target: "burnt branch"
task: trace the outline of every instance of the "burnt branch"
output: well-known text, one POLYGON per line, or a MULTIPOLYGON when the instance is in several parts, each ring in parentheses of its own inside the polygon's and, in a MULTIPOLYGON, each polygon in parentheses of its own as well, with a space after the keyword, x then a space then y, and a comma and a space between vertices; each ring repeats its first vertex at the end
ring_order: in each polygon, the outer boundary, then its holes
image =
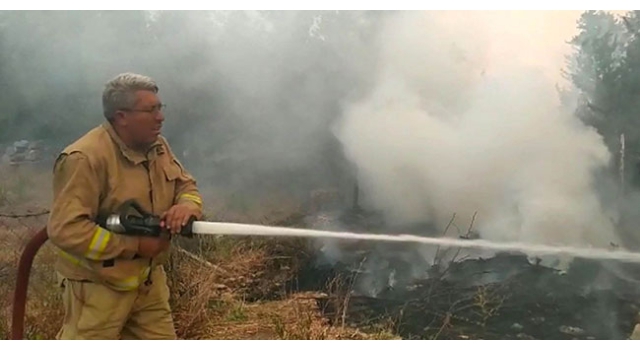
POLYGON ((452 217, 447 225, 444 230, 442 234, 442 236, 445 236, 449 228, 452 224, 454 222, 456 215, 456 213, 453 213, 452 217))
POLYGON ((477 212, 478 211, 474 212, 471 222, 466 234, 463 236, 460 237, 463 238, 467 239, 474 238, 478 238, 473 236, 475 236, 476 235, 472 235, 472 231, 473 225, 474 224, 477 213, 477 212))
MULTIPOLYGON (((447 235, 446 234, 448 230, 453 223, 455 219, 456 215, 454 212, 450 220, 446 226, 442 234, 443 237, 447 235)), ((438 257, 440 250, 440 248, 442 247, 438 246, 435 253, 434 260, 432 264, 433 265, 439 264, 439 260, 440 260, 438 257)))

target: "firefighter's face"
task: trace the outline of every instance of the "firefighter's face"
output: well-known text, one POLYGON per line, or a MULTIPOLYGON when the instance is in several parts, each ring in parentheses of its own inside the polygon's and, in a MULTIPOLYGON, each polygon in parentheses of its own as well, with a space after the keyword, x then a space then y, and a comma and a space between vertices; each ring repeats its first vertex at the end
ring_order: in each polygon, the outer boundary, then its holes
POLYGON ((122 127, 127 133, 134 144, 139 147, 143 147, 148 146, 155 142, 160 134, 162 125, 164 118, 162 110, 162 105, 157 95, 150 91, 136 91, 136 104, 131 108, 123 109, 124 114, 120 121, 122 127))

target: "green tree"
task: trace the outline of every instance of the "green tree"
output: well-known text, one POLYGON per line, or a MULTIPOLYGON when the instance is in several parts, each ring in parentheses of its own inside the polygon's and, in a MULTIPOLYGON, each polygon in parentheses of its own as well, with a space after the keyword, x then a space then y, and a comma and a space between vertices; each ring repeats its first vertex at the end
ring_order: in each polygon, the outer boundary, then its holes
POLYGON ((640 126, 638 122, 640 85, 638 69, 640 69, 640 43, 630 28, 639 23, 637 12, 631 12, 623 17, 617 17, 608 12, 596 11, 585 11, 578 21, 579 32, 570 42, 575 51, 569 58, 566 76, 573 84, 578 93, 578 102, 575 114, 589 125, 593 126, 602 136, 611 153, 615 155, 612 171, 617 171, 620 164, 618 155, 622 146, 620 136, 624 133, 625 145, 625 178, 632 184, 640 184, 640 175, 635 165, 640 158, 640 126))

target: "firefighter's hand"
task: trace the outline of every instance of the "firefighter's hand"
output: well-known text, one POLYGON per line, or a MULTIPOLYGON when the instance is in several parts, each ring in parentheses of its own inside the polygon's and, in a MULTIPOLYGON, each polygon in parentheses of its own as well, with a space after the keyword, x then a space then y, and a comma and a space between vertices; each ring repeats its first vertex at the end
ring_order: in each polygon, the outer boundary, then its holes
POLYGON ((172 207, 161 216, 161 227, 165 227, 171 234, 178 234, 187 223, 192 216, 199 218, 200 213, 199 210, 188 204, 184 204, 180 203, 182 204, 177 204, 172 207))
POLYGON ((160 253, 165 250, 169 247, 170 242, 167 238, 159 237, 148 237, 144 236, 139 238, 138 254, 145 258, 154 258, 160 253))

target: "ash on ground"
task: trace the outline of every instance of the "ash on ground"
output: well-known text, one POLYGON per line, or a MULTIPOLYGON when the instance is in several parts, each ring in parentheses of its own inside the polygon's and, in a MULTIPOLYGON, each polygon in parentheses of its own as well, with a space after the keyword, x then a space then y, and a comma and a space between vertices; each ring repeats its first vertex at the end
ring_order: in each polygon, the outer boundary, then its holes
MULTIPOLYGON (((640 309, 640 266, 607 261, 574 259, 566 269, 560 270, 541 264, 534 258, 514 253, 480 254, 470 257, 450 249, 446 251, 434 246, 428 254, 411 244, 380 242, 334 243, 321 242, 315 262, 301 270, 296 281, 297 289, 323 291, 317 299, 320 308, 332 322, 366 329, 384 323, 393 328, 394 332, 407 339, 628 339, 636 323, 640 309)), ((322 220, 306 223, 325 229, 348 228, 352 230, 384 232, 383 222, 362 213, 325 214, 322 220)))

